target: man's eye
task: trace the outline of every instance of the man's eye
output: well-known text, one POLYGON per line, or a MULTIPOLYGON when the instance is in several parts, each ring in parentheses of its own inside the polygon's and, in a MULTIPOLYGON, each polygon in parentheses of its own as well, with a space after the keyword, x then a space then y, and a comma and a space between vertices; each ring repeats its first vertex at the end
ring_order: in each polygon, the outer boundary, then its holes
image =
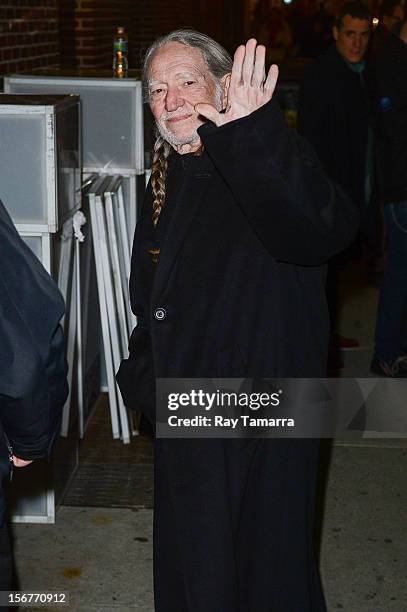
POLYGON ((163 89, 161 88, 157 88, 153 90, 150 93, 151 96, 155 96, 163 92, 163 89))
POLYGON ((188 81, 187 80, 184 84, 188 86, 192 85, 196 82, 192 80, 188 81))

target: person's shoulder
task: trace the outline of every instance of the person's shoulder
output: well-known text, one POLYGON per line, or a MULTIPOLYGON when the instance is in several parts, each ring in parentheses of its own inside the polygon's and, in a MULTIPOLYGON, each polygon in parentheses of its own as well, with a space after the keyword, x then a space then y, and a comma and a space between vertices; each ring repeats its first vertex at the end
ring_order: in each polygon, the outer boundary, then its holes
POLYGON ((337 60, 337 53, 335 47, 331 47, 309 64, 304 71, 304 80, 312 80, 319 79, 323 76, 329 79, 333 78, 337 68, 338 63, 337 60))

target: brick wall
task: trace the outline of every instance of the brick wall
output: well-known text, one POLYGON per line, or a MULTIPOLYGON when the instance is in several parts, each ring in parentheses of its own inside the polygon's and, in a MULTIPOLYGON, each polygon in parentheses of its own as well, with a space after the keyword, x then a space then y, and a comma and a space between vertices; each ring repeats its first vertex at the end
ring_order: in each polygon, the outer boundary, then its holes
POLYGON ((160 0, 150 0, 146 2, 142 0, 136 0, 134 3, 134 10, 132 28, 132 33, 131 59, 134 67, 139 67, 145 51, 152 42, 159 36, 178 28, 185 27, 197 28, 199 0, 167 0, 167 3, 160 0))
POLYGON ((145 49, 159 36, 179 27, 192 27, 207 33, 232 50, 241 39, 242 22, 246 0, 0 0, 0 75, 15 72, 29 71, 34 68, 48 66, 95 68, 110 68, 112 63, 112 45, 115 28, 120 24, 129 32, 129 64, 131 68, 139 68, 145 49))
POLYGON ((59 64, 58 21, 57 0, 0 0, 0 75, 15 72, 25 71, 40 66, 53 66, 59 64))
POLYGON ((132 69, 140 67, 142 58, 147 47, 159 36, 177 28, 186 27, 196 28, 213 36, 222 43, 233 48, 236 35, 240 32, 243 15, 243 6, 246 0, 114 0, 64 0, 60 0, 60 11, 62 28, 72 29, 74 20, 75 40, 75 54, 69 47, 69 41, 72 41, 72 32, 68 31, 65 44, 61 44, 61 63, 67 65, 76 65, 82 67, 93 67, 110 68, 112 61, 112 43, 116 26, 121 25, 125 27, 129 35, 129 64, 132 69))
POLYGON ((134 0, 76 0, 75 21, 76 51, 76 65, 80 67, 96 67, 109 68, 112 64, 112 45, 114 33, 117 26, 124 26, 128 32, 131 30, 133 13, 135 4, 134 0))

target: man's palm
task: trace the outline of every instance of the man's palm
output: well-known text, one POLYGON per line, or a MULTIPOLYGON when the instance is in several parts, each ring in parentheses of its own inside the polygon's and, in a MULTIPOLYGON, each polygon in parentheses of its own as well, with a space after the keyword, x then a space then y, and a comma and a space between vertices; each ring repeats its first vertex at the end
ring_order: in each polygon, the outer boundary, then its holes
POLYGON ((227 106, 225 112, 220 113, 215 107, 209 104, 198 104, 194 107, 200 114, 219 126, 250 114, 271 100, 275 89, 278 77, 278 67, 274 64, 270 67, 267 78, 265 72, 265 47, 257 44, 256 39, 251 39, 244 45, 240 45, 235 52, 233 65, 227 97, 227 106))

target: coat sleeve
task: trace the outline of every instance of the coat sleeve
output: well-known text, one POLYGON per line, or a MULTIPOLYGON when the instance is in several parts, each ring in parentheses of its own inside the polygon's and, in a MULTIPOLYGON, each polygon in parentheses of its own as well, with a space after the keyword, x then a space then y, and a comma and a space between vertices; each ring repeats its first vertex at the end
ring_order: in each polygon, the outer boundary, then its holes
POLYGON ((129 355, 127 359, 122 360, 120 367, 116 375, 116 379, 125 405, 128 408, 142 411, 154 427, 155 421, 155 383, 153 359, 150 334, 148 330, 139 321, 137 327, 135 327, 131 335, 129 343, 129 355))
POLYGON ((58 433, 63 406, 68 393, 67 374, 63 333, 59 321, 64 312, 64 301, 56 285, 33 253, 17 233, 4 207, 0 201, 0 408, 0 420, 16 455, 24 459, 35 459, 49 455, 54 441, 58 433))
POLYGON ((405 61, 404 66, 394 69, 394 66, 389 67, 385 65, 380 67, 377 72, 377 97, 375 113, 376 125, 379 131, 381 137, 391 144, 405 143, 407 130, 407 61, 405 61))
POLYGON ((349 144, 349 128, 338 88, 338 82, 316 67, 312 66, 307 70, 299 91, 298 108, 298 132, 313 148, 327 174, 338 183, 346 188, 350 183, 351 170, 350 166, 352 162, 348 152, 349 144))
POLYGON ((319 265, 347 247, 353 240, 357 232, 359 219, 358 211, 344 191, 325 174, 313 149, 307 142, 288 127, 276 101, 272 100, 248 116, 219 127, 209 124, 202 126, 199 132, 208 154, 253 228, 265 246, 276 260, 299 265, 319 265))

